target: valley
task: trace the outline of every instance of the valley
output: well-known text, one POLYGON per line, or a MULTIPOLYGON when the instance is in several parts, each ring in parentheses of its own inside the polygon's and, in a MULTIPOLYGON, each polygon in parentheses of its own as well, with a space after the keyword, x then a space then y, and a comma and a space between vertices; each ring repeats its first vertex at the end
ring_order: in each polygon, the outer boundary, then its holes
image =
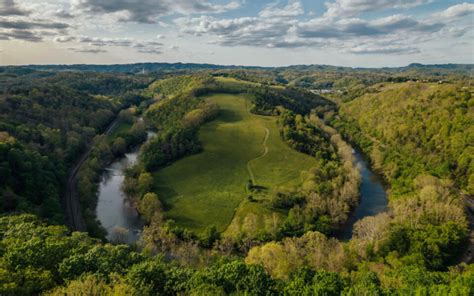
POLYGON ((472 164, 473 90, 461 66, 456 72, 437 67, 420 70, 344 70, 321 67, 258 69, 194 69, 146 74, 54 72, 8 67, 0 77, 7 87, 0 98, 0 194, 2 215, 0 219, 0 282, 0 294, 23 295, 47 293, 57 295, 86 287, 137 295, 161 294, 166 295, 300 295, 315 289, 326 295, 405 295, 411 291, 447 291, 469 296, 472 273, 472 219, 465 204, 472 194, 472 164), (330 79, 334 89, 323 94, 313 90, 326 81, 330 79), (413 75, 433 80, 412 80, 413 75))

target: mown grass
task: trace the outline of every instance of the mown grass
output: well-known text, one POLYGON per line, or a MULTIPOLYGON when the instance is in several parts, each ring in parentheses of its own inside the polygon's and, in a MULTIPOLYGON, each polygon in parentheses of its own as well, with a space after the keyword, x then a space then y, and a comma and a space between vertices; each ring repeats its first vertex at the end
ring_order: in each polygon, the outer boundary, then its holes
MULTIPOLYGON (((164 202, 167 218, 175 220, 178 225, 200 233, 208 226, 215 225, 219 231, 224 231, 234 218, 233 226, 226 232, 230 235, 236 233, 248 214, 252 213, 257 216, 273 216, 272 210, 266 202, 267 193, 277 186, 288 186, 297 185, 300 181, 300 172, 315 165, 316 161, 310 157, 291 149, 280 140, 275 117, 253 115, 247 111, 250 97, 246 95, 215 94, 206 96, 205 99, 219 104, 220 112, 216 120, 202 126, 198 135, 204 148, 201 153, 184 158, 154 173, 155 183, 155 190, 164 202), (250 166, 254 173, 257 185, 266 187, 261 193, 248 192, 246 186, 250 177, 246 166, 249 161, 262 155, 264 151, 263 141, 266 127, 271 132, 267 141, 268 151, 266 155, 251 162, 250 166), (251 202, 241 202, 251 193, 257 201, 251 202)), ((278 212, 279 218, 284 214, 278 212)))

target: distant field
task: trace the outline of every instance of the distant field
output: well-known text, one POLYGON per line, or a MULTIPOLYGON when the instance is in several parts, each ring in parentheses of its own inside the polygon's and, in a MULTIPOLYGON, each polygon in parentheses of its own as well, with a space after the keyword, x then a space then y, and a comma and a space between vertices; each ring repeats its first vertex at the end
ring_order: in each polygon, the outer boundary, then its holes
POLYGON ((204 98, 220 105, 220 113, 217 119, 202 126, 199 135, 203 145, 203 152, 183 159, 155 173, 155 190, 164 202, 167 209, 167 217, 176 221, 178 225, 188 228, 198 233, 202 232, 208 225, 215 225, 219 231, 224 231, 231 224, 226 234, 231 235, 241 230, 243 224, 256 220, 256 216, 262 219, 271 217, 275 222, 285 213, 274 213, 265 201, 266 192, 280 185, 297 185, 300 181, 300 173, 316 164, 315 159, 291 149, 280 140, 275 117, 257 116, 248 112, 248 95, 215 94, 204 98), (249 172, 253 173, 256 185, 268 187, 260 193, 252 195, 258 202, 241 201, 251 194, 245 187, 251 177, 249 172), (245 219, 250 213, 255 213, 249 218, 245 219), (266 140, 267 154, 264 144, 266 140), (269 134, 266 138, 267 128, 269 134))
MULTIPOLYGON (((248 81, 238 79, 231 77, 215 77, 214 79, 218 82, 229 87, 246 85, 256 87, 262 86, 262 84, 261 83, 248 81)), ((284 86, 278 85, 272 85, 269 87, 280 89, 284 89, 284 86)))

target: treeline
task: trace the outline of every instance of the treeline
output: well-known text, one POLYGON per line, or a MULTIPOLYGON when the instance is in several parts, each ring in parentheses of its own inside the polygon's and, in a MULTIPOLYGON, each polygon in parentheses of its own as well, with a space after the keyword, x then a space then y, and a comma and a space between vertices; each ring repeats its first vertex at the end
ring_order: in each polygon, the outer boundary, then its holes
POLYGON ((198 140, 197 133, 199 126, 218 115, 218 107, 214 104, 208 103, 196 96, 194 89, 161 101, 151 106, 145 114, 146 119, 156 128, 158 132, 157 136, 152 139, 141 148, 140 159, 145 169, 150 171, 188 154, 194 153, 200 151, 200 144, 198 140))
POLYGON ((103 86, 97 86, 105 81, 93 74, 47 73, 28 72, 23 75, 2 77, 4 83, 0 97, 0 130, 1 136, 0 173, 2 182, 0 184, 0 212, 25 212, 34 213, 58 223, 62 223, 64 218, 60 205, 60 198, 68 171, 93 138, 104 130, 121 108, 138 102, 142 99, 131 90, 142 85, 139 83, 128 86, 129 80, 123 76, 112 80, 119 81, 101 90, 105 92, 113 88, 114 97, 108 97, 96 94, 103 86))
POLYGON ((336 109, 334 103, 310 92, 294 88, 274 89, 276 88, 256 88, 253 93, 255 97, 252 112, 259 114, 270 115, 277 115, 276 107, 279 106, 292 111, 298 114, 308 114, 313 109, 317 107, 324 108, 320 111, 328 111, 336 109))
POLYGON ((149 86, 149 90, 156 94, 166 97, 172 96, 176 95, 180 93, 186 93, 192 91, 193 89, 200 88, 209 83, 212 82, 212 77, 208 75, 203 74, 201 75, 184 75, 172 77, 165 79, 159 80, 153 83, 149 86))
POLYGON ((474 272, 472 266, 464 266, 446 273, 432 272, 422 268, 407 267, 386 269, 378 273, 373 271, 366 265, 349 269, 348 273, 335 272, 332 263, 349 259, 335 256, 345 250, 337 240, 326 238, 320 234, 311 232, 300 238, 288 239, 280 243, 272 243, 251 251, 245 261, 234 257, 222 257, 217 253, 213 254, 208 266, 183 266, 162 256, 136 252, 131 246, 103 244, 83 233, 69 233, 65 226, 50 226, 31 215, 0 217, 0 251, 2 255, 0 259, 0 294, 5 295, 30 295, 34 294, 55 295, 85 294, 96 295, 256 295, 387 295, 428 294, 472 295, 474 272), (275 258, 284 259, 278 262, 275 258))
POLYGON ((93 95, 121 96, 128 92, 133 92, 138 89, 145 89, 154 79, 152 76, 144 75, 137 76, 118 73, 114 74, 87 72, 83 73, 79 72, 64 72, 42 71, 37 71, 26 68, 14 67, 8 67, 4 68, 0 68, 0 81, 5 84, 2 93, 9 93, 14 92, 20 88, 28 89, 37 85, 42 85, 47 84, 52 85, 56 85, 93 95))
POLYGON ((262 70, 245 70, 222 70, 213 72, 212 75, 216 77, 229 77, 237 79, 243 81, 247 81, 260 84, 263 86, 279 85, 278 86, 286 85, 288 82, 278 71, 262 70))
POLYGON ((308 231, 317 231, 328 234, 346 221, 351 209, 357 204, 359 191, 360 173, 354 165, 354 160, 350 148, 335 131, 328 128, 320 121, 316 115, 312 115, 310 119, 286 110, 282 110, 278 122, 282 139, 294 149, 312 156, 318 160, 318 165, 310 169, 302 174, 302 186, 296 190, 277 191, 272 198, 272 205, 277 208, 289 209, 288 216, 281 227, 279 237, 301 235, 308 231))

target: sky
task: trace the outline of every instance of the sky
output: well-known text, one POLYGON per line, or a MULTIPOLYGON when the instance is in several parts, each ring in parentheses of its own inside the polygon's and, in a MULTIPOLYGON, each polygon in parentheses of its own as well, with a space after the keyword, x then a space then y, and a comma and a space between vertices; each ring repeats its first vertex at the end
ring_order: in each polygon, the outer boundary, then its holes
POLYGON ((0 65, 38 64, 103 64, 149 62, 187 62, 232 65, 279 66, 301 64, 324 64, 357 67, 405 66, 411 63, 474 63, 474 1, 439 0, 261 0, 35 0, 0 0, 0 65))

